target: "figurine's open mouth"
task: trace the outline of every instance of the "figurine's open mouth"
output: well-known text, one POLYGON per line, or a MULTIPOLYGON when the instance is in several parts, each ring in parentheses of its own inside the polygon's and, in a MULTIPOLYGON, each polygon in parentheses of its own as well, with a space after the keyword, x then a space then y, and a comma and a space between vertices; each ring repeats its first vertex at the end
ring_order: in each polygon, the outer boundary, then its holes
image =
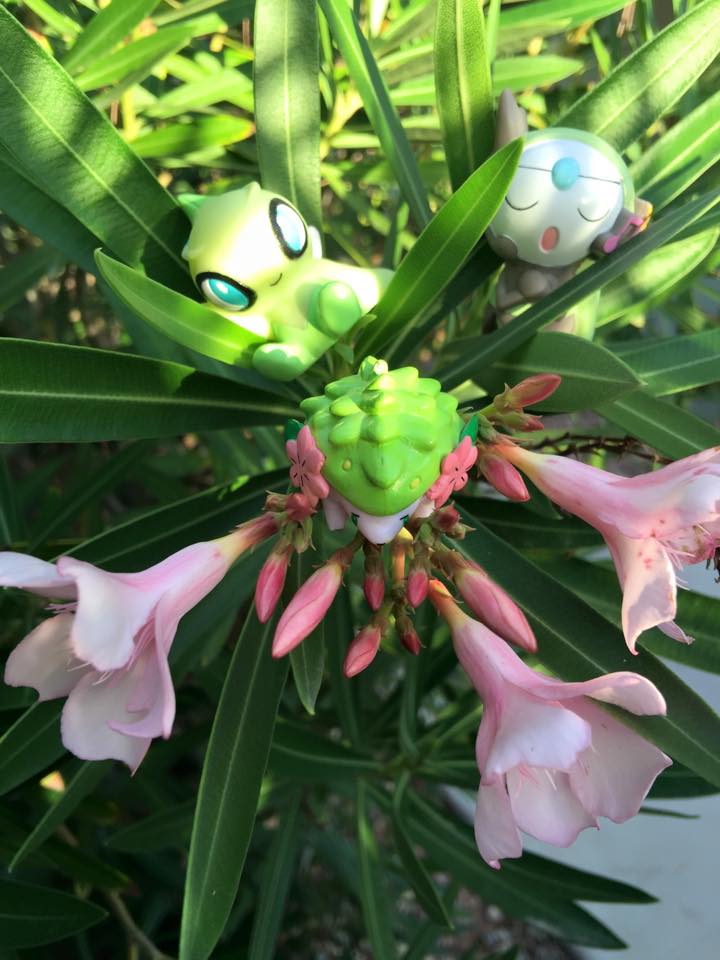
POLYGON ((283 276, 283 273, 281 272, 275 282, 269 284, 269 286, 273 287, 277 285, 281 280, 283 276))

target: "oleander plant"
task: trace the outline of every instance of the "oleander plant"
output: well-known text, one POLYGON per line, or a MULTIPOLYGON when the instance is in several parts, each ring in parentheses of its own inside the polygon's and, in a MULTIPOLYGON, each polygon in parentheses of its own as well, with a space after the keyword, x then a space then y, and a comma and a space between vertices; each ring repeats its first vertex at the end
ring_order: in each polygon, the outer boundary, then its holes
POLYGON ((683 800, 720 793, 720 719, 691 683, 720 667, 720 306, 720 0, 5 0, 0 3, 0 924, 0 960, 326 960, 498 960, 573 959, 576 948, 627 948, 588 903, 651 904, 655 892, 556 859, 585 830, 649 815, 684 817, 683 800), (706 570, 707 591, 685 589, 691 566, 706 570))

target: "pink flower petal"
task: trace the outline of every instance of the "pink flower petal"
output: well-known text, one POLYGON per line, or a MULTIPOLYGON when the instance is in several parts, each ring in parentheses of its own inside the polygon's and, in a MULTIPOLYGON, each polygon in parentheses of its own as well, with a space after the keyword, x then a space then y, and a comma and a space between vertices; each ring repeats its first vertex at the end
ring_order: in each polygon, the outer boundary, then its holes
POLYGON ((566 847, 572 844, 583 829, 597 826, 597 819, 585 810, 572 789, 567 773, 538 769, 525 772, 515 769, 507 775, 507 784, 512 813, 519 828, 539 840, 561 847, 566 847))
POLYGON ((16 587, 54 599, 75 599, 77 594, 73 578, 60 575, 56 565, 28 555, 14 552, 0 552, 0 587, 16 587))
POLYGON ((616 822, 623 822, 636 814, 658 774, 671 764, 671 760, 655 746, 598 707, 585 701, 577 701, 573 707, 590 723, 592 730, 592 748, 583 754, 569 776, 573 790, 585 808, 595 816, 604 816, 616 822))
POLYGON ((675 573, 665 548, 655 539, 635 540, 613 533, 607 537, 623 589, 622 617, 623 629, 628 647, 634 654, 637 639, 643 632, 659 624, 674 620, 676 612, 676 580, 675 573))
POLYGON ((509 799, 503 778, 498 778, 491 783, 482 784, 478 790, 475 817, 475 840, 482 858, 491 866, 498 869, 500 860, 507 858, 516 858, 522 856, 522 841, 513 817, 509 799))
POLYGON ((67 696, 89 669, 73 656, 70 642, 73 614, 65 612, 44 621, 22 640, 11 653, 6 664, 4 677, 5 683, 13 687, 23 686, 35 688, 41 701, 67 696))

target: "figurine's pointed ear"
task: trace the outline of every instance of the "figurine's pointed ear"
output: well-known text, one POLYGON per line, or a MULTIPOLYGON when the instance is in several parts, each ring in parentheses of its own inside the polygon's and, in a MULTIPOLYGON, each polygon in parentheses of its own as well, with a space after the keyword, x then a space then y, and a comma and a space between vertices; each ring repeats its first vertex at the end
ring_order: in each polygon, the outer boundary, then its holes
POLYGON ((191 222, 194 222, 197 211, 203 202, 207 199, 205 196, 194 194, 182 194, 177 196, 177 200, 189 218, 191 222))
POLYGON ((527 114, 517 103, 513 95, 509 89, 503 89, 499 99, 496 120, 495 150, 499 150, 504 145, 519 137, 524 136, 528 130, 527 114))

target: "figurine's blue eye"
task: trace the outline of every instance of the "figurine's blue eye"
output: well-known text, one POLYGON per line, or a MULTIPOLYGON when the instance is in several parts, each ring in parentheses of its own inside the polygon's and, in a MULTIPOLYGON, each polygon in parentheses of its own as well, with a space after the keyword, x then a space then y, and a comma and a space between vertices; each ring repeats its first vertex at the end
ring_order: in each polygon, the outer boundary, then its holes
POLYGON ((286 202, 275 197, 270 204, 270 218, 273 229, 283 251, 288 258, 293 259, 300 257, 305 251, 308 241, 307 229, 304 221, 298 212, 286 202))
POLYGON ((196 278, 200 289, 207 300, 224 309, 237 312, 246 310, 252 305, 256 298, 254 291, 232 279, 219 274, 205 273, 200 275, 196 278))

